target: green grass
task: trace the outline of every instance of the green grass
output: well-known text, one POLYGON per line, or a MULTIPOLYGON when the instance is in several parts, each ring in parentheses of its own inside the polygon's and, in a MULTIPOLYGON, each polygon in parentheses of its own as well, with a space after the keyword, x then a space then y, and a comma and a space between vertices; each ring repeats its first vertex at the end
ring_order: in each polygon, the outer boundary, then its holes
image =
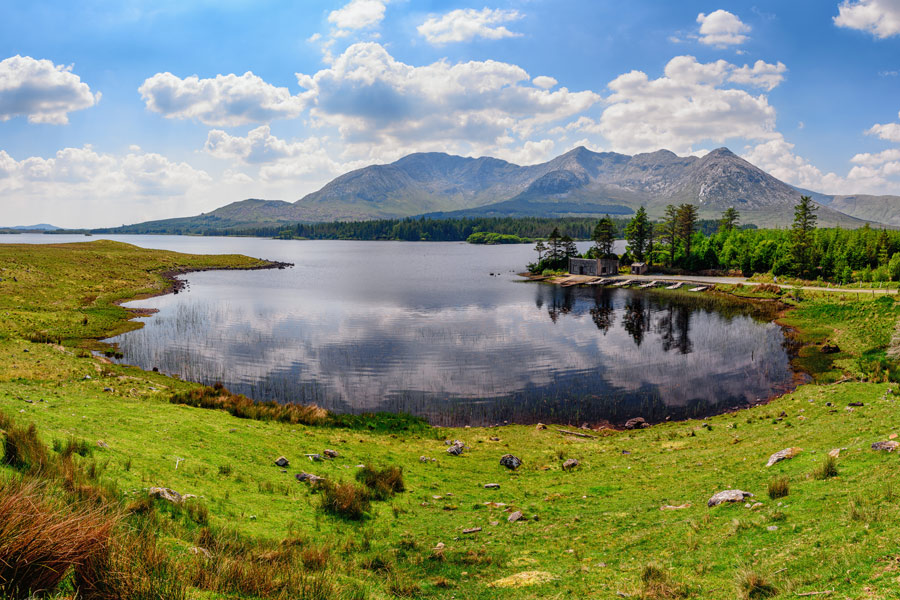
MULTIPOLYGON (((574 438, 528 426, 452 429, 418 427, 402 430, 317 426, 238 418, 226 412, 169 403, 171 395, 198 387, 160 375, 78 356, 76 337, 66 346, 28 342, 24 326, 5 328, 0 351, 0 410, 21 425, 32 423, 47 446, 68 447, 70 439, 86 440, 93 450, 73 460, 96 463, 101 481, 115 484, 125 502, 143 498, 150 485, 198 495, 209 515, 166 515, 155 535, 174 557, 184 557, 200 536, 199 520, 266 544, 302 535, 312 545, 301 568, 321 574, 331 583, 328 597, 545 598, 687 597, 706 598, 770 597, 793 598, 797 593, 835 589, 833 597, 892 598, 900 594, 898 579, 900 502, 890 485, 898 466, 896 453, 872 451, 870 445, 897 432, 898 386, 887 381, 887 374, 864 371, 867 357, 882 355, 899 314, 894 303, 806 297, 785 318, 811 344, 827 339, 839 345, 825 372, 855 379, 838 385, 808 384, 767 405, 702 420, 660 424, 649 429, 599 434, 596 439, 574 438), (356 486, 357 465, 402 468, 403 490, 372 502, 360 521, 333 516, 320 508, 322 492, 293 478, 300 470, 356 486), (706 508, 712 494, 732 487, 748 491, 763 505, 752 510, 740 504, 706 508), (488 587, 491 583, 521 572, 546 572, 525 587, 488 587), (832 448, 841 448, 836 475, 820 479, 814 476, 832 448), (765 468, 767 456, 786 447, 804 448, 798 456, 765 468), (775 477, 790 481, 789 495, 770 500, 768 486, 775 477), (447 455, 444 439, 461 439, 471 448, 458 457, 447 455), (510 452, 525 462, 516 473, 499 466, 499 458, 510 452), (335 449, 339 458, 313 463, 304 455, 335 449), (561 469, 564 458, 578 458, 581 467, 568 473, 561 469), (282 454, 292 461, 285 474, 273 461, 282 454), (521 510, 526 519, 509 524, 507 510, 521 510), (500 490, 483 488, 486 483, 500 483, 500 490)), ((134 282, 144 291, 159 283, 136 255, 134 282)), ((66 328, 80 310, 76 301, 57 309, 66 328)), ((21 297, 35 312, 46 302, 37 293, 21 297)), ((129 297, 135 290, 109 288, 105 298, 129 297)), ((193 598, 222 597, 194 587, 193 598)), ((41 270, 16 256, 21 269, 41 270)), ((64 261, 64 254, 40 260, 64 261)), ((98 269, 113 268, 100 259, 98 269)))

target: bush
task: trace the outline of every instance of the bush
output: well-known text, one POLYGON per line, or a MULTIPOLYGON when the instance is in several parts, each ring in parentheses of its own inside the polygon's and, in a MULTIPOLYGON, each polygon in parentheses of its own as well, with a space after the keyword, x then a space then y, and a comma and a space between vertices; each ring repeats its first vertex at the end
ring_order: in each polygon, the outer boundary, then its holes
POLYGON ((837 460, 832 456, 826 456, 822 464, 813 471, 813 477, 818 480, 823 480, 837 476, 839 473, 837 467, 837 460))
POLYGON ((352 483, 334 483, 328 480, 320 481, 318 486, 322 493, 320 508, 330 514, 350 520, 363 520, 370 509, 371 503, 369 488, 358 486, 352 483))
POLYGON ((378 470, 370 465, 367 465, 356 473, 356 480, 363 483, 371 492, 373 498, 377 500, 385 500, 405 490, 405 486, 403 481, 402 468, 394 466, 378 470))
POLYGON ((779 477, 770 481, 768 485, 768 495, 772 500, 788 496, 789 492, 789 480, 785 477, 779 477))
POLYGON ((743 570, 738 573, 737 581, 740 597, 745 600, 760 600, 778 595, 778 588, 773 584, 769 582, 761 576, 750 570, 743 570))

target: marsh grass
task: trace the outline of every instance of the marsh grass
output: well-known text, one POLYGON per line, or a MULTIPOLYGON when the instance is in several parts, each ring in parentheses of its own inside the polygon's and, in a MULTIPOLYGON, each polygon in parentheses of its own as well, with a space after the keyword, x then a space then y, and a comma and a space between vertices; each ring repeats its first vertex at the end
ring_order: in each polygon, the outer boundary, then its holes
POLYGON ((790 489, 790 483, 788 477, 777 477, 769 481, 768 488, 767 490, 769 498, 774 500, 788 496, 790 489))
POLYGON ((827 455, 823 460, 820 465, 813 470, 812 477, 817 480, 823 480, 835 477, 839 475, 839 472, 837 466, 837 459, 832 456, 827 455))
POLYGON ((401 467, 392 466, 379 469, 367 464, 360 470, 356 474, 356 480, 365 485, 371 492, 372 498, 376 500, 386 500, 405 490, 405 485, 403 479, 403 471, 401 467))

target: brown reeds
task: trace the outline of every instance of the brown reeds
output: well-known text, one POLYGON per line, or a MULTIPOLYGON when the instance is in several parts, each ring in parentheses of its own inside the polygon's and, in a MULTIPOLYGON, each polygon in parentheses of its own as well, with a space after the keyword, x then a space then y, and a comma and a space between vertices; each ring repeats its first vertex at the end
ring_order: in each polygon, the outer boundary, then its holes
POLYGON ((371 492, 373 498, 377 500, 386 500, 398 493, 405 491, 402 468, 394 466, 386 467, 380 470, 368 464, 357 472, 356 477, 357 481, 364 484, 371 492))
POLYGON ((257 402, 243 395, 232 394, 220 384, 210 387, 195 388, 189 391, 174 394, 169 401, 175 404, 182 404, 200 408, 224 410, 239 418, 258 420, 270 420, 295 424, 314 425, 324 423, 328 416, 328 411, 315 405, 307 405, 291 403, 257 402))

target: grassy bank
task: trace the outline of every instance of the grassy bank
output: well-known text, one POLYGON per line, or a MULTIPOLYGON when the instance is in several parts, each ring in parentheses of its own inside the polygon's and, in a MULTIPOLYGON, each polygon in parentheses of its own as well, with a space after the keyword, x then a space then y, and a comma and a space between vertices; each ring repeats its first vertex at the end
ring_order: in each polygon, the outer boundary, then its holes
MULTIPOLYGON (((173 395, 190 396, 199 386, 133 368, 107 364, 78 350, 93 339, 129 326, 116 302, 166 288, 165 270, 260 265, 242 257, 190 257, 105 242, 69 246, 64 253, 46 245, 15 252, 1 245, 0 301, 0 412, 7 416, 5 437, 32 423, 52 462, 73 461, 85 486, 108 490, 105 500, 85 500, 63 476, 17 464, 0 467, 0 480, 45 480, 44 494, 64 513, 97 502, 116 520, 113 546, 152 544, 163 554, 159 578, 173 585, 163 597, 370 598, 413 597, 454 598, 686 598, 795 597, 799 593, 833 590, 832 598, 893 598, 900 592, 896 540, 900 530, 900 489, 891 486, 898 456, 869 447, 895 433, 898 395, 885 354, 899 311, 892 299, 850 301, 830 296, 804 296, 784 318, 816 350, 821 379, 769 404, 733 414, 624 432, 586 432, 590 439, 532 427, 378 430, 360 422, 308 424, 240 418, 230 412, 172 403, 173 395), (355 478, 361 464, 402 469, 403 491, 367 495, 369 507, 358 521, 322 507, 339 493, 296 481, 300 471, 363 488, 355 478), (708 508, 705 503, 715 493, 732 487, 756 494, 747 502, 708 508), (154 485, 198 496, 176 507, 146 495, 154 485), (768 455, 791 446, 804 449, 794 458, 766 467, 768 455), (498 463, 507 452, 522 458, 523 466, 513 473, 498 463), (444 440, 460 439, 467 447, 459 457, 449 455, 444 440), (306 456, 327 449, 337 451, 334 460, 313 461, 306 456), (840 449, 834 469, 823 469, 829 451, 840 449), (82 440, 83 456, 66 448, 69 439, 82 440), (5 287, 12 277, 29 282, 29 288, 5 287), (283 454, 291 462, 284 473, 273 461, 283 454), (572 457, 580 464, 568 472, 561 465, 572 457), (507 519, 517 510, 524 518, 511 524, 507 519), (769 499, 772 489, 788 495, 769 499)), ((70 574, 60 593, 71 595, 78 578, 70 574)), ((128 562, 146 565, 148 551, 128 562)))

